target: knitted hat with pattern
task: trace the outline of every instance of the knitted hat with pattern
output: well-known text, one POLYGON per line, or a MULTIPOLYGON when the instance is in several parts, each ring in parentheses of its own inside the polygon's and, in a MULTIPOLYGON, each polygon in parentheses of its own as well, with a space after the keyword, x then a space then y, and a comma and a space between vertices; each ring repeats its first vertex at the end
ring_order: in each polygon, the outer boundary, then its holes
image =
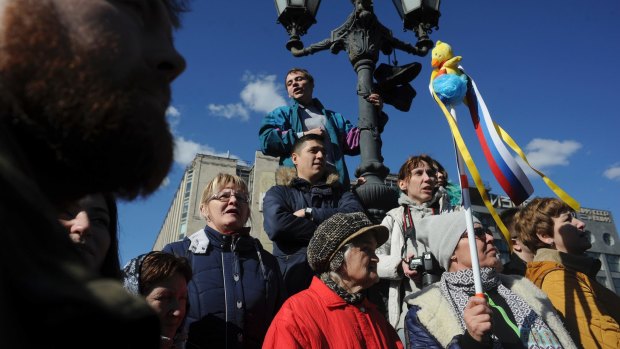
POLYGON ((373 224, 363 212, 356 212, 354 213, 338 213, 329 218, 319 225, 309 243, 307 250, 308 262, 311 268, 318 274, 325 272, 330 271, 330 262, 338 250, 355 238, 365 233, 371 232, 374 234, 378 247, 387 241, 389 235, 389 231, 385 226, 373 224))

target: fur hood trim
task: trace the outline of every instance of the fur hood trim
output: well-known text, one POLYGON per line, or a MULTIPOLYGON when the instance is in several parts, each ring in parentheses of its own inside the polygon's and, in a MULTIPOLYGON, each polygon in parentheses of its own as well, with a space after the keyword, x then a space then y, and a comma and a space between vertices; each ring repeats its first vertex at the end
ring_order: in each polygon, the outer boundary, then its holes
MULTIPOLYGON (((293 180, 297 178, 296 169, 293 167, 280 166, 276 171, 275 178, 276 176, 276 185, 280 185, 291 186, 293 180)), ((325 181, 326 185, 334 186, 339 184, 339 175, 334 169, 327 172, 327 177, 325 181)))

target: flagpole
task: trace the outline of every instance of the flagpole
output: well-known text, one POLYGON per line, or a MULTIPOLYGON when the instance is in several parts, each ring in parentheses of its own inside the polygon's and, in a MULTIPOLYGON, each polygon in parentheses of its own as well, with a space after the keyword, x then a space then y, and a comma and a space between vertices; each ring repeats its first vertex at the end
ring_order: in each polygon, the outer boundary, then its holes
MULTIPOLYGON (((456 142, 453 138, 459 176, 459 181, 462 193, 462 198, 465 215, 468 240, 469 245, 476 297, 484 298, 484 296, 481 282, 479 261, 478 257, 476 240, 474 232, 472 212, 468 180, 463 159, 458 149, 456 142)), ((456 124, 457 122, 456 110, 451 106, 450 112, 456 124)))

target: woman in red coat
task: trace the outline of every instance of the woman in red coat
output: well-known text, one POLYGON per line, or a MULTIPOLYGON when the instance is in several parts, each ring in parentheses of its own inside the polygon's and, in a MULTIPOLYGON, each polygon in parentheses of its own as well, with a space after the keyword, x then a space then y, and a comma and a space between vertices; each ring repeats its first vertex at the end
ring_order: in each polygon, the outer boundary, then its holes
POLYGON ((286 301, 272 322, 262 348, 404 348, 396 332, 376 309, 374 305, 364 298, 362 291, 378 282, 377 267, 378 258, 373 251, 388 239, 388 230, 384 226, 372 224, 363 212, 344 214, 336 214, 322 223, 317 229, 308 246, 308 262, 316 274, 309 288, 293 296, 286 301))

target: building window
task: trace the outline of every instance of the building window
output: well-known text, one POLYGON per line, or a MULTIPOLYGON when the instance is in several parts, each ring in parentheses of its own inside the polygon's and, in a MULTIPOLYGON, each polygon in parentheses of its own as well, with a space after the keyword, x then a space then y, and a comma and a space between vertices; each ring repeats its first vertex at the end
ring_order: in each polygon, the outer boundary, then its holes
POLYGON ((609 267, 609 271, 614 272, 620 272, 620 256, 616 255, 610 255, 610 254, 606 256, 607 258, 607 263, 609 267))
POLYGON ((608 233, 604 233, 603 236, 603 240, 605 244, 609 246, 613 246, 615 243, 615 242, 612 236, 608 233))
POLYGON ((612 278, 616 294, 620 294, 620 278, 612 278))
POLYGON ((185 223, 181 225, 180 230, 180 234, 178 236, 178 240, 179 240, 183 239, 186 235, 187 229, 187 224, 185 223))

